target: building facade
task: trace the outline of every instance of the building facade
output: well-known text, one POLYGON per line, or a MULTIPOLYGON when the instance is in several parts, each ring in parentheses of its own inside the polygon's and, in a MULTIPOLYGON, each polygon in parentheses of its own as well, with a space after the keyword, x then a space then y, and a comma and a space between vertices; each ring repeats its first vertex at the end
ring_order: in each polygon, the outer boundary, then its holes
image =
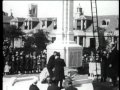
MULTIPOLYGON (((40 18, 37 17, 37 5, 35 5, 31 4, 29 8, 29 17, 27 18, 12 18, 14 19, 10 20, 10 23, 16 25, 19 29, 20 27, 22 31, 26 33, 27 37, 28 36, 32 35, 32 33, 37 33, 38 30, 44 30, 45 32, 49 32, 49 37, 48 37, 51 42, 54 42, 55 38, 56 40, 57 23, 57 19, 56 17, 40 18)), ((83 11, 80 5, 77 8, 77 13, 76 11, 75 16, 73 20, 73 24, 74 40, 76 43, 84 47, 94 47, 98 48, 99 44, 98 36, 98 32, 97 30, 94 34, 92 24, 93 24, 91 15, 89 16, 84 15, 83 11)), ((119 37, 119 19, 117 15, 107 15, 103 16, 98 16, 98 25, 99 27, 105 29, 104 36, 107 41, 107 38, 109 42, 113 42, 118 41, 119 37)))

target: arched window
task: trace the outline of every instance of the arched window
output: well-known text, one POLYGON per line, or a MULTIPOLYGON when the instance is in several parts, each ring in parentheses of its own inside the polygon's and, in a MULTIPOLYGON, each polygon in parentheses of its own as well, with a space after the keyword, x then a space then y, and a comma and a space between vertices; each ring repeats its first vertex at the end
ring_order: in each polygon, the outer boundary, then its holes
POLYGON ((106 25, 106 21, 104 19, 102 22, 102 25, 106 25))

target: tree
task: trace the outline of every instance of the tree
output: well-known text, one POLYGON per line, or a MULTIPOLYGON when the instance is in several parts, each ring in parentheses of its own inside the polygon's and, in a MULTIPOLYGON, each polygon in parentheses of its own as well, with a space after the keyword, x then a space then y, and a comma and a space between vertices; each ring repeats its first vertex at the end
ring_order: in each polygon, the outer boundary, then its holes
POLYGON ((14 47, 14 40, 15 38, 19 38, 21 36, 25 34, 20 30, 22 29, 18 28, 14 25, 12 25, 5 27, 4 25, 3 28, 3 37, 4 39, 8 38, 11 42, 13 47, 14 47))
POLYGON ((34 36, 34 42, 38 49, 41 50, 45 49, 46 47, 46 43, 50 42, 49 41, 47 37, 48 35, 48 33, 43 31, 44 30, 38 30, 38 33, 36 33, 32 36, 34 36))
POLYGON ((33 50, 32 46, 34 43, 34 38, 32 37, 26 37, 28 38, 24 39, 25 43, 24 44, 24 50, 26 53, 34 51, 33 50))
POLYGON ((25 39, 25 43, 24 46, 26 54, 28 52, 36 51, 39 52, 45 49, 46 49, 46 45, 48 45, 45 43, 49 43, 49 41, 47 37, 48 35, 48 33, 43 31, 44 30, 38 30, 38 32, 33 34, 30 38, 30 36, 25 39))

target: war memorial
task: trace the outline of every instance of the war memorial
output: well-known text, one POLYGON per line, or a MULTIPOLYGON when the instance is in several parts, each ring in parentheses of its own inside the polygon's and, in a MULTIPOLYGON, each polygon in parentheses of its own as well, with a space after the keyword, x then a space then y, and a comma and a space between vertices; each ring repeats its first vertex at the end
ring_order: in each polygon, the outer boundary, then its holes
MULTIPOLYGON (((51 55, 54 51, 59 51, 61 54, 61 58, 63 58, 64 59, 66 64, 65 71, 66 76, 70 76, 68 74, 73 71, 73 72, 77 71, 75 69, 71 69, 73 68, 82 66, 82 54, 83 50, 82 46, 79 45, 74 43, 73 36, 73 4, 73 0, 69 1, 62 1, 63 3, 63 7, 62 5, 63 14, 62 12, 61 17, 58 18, 58 22, 57 37, 55 42, 47 46, 47 61, 51 55)), ((3 90, 17 90, 21 89, 25 90, 29 90, 29 86, 34 78, 35 77, 30 76, 26 78, 17 78, 15 77, 10 79, 9 82, 6 82, 4 78, 3 80, 4 82, 3 85, 3 90)), ((78 90, 93 90, 92 80, 87 77, 89 76, 83 75, 79 75, 78 74, 79 78, 77 78, 77 74, 73 79, 73 85, 77 85, 78 90)), ((45 75, 44 71, 42 71, 39 76, 39 78, 40 80, 37 85, 38 86, 40 90, 47 90, 48 84, 42 84, 40 81, 41 81, 43 76, 45 76, 45 75)), ((62 90, 64 90, 63 88, 62 90)))

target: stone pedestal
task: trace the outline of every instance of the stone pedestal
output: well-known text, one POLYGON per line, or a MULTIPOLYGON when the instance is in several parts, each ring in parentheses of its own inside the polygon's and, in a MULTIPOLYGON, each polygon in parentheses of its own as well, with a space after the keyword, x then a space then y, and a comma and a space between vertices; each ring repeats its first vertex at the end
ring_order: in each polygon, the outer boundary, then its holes
POLYGON ((66 67, 78 67, 82 66, 82 54, 83 48, 81 46, 74 43, 75 44, 66 44, 62 43, 64 44, 58 43, 52 43, 54 44, 50 44, 47 48, 47 61, 48 61, 50 56, 52 55, 54 51, 56 51, 60 52, 61 56, 61 59, 62 57, 65 61, 66 65, 66 67))

